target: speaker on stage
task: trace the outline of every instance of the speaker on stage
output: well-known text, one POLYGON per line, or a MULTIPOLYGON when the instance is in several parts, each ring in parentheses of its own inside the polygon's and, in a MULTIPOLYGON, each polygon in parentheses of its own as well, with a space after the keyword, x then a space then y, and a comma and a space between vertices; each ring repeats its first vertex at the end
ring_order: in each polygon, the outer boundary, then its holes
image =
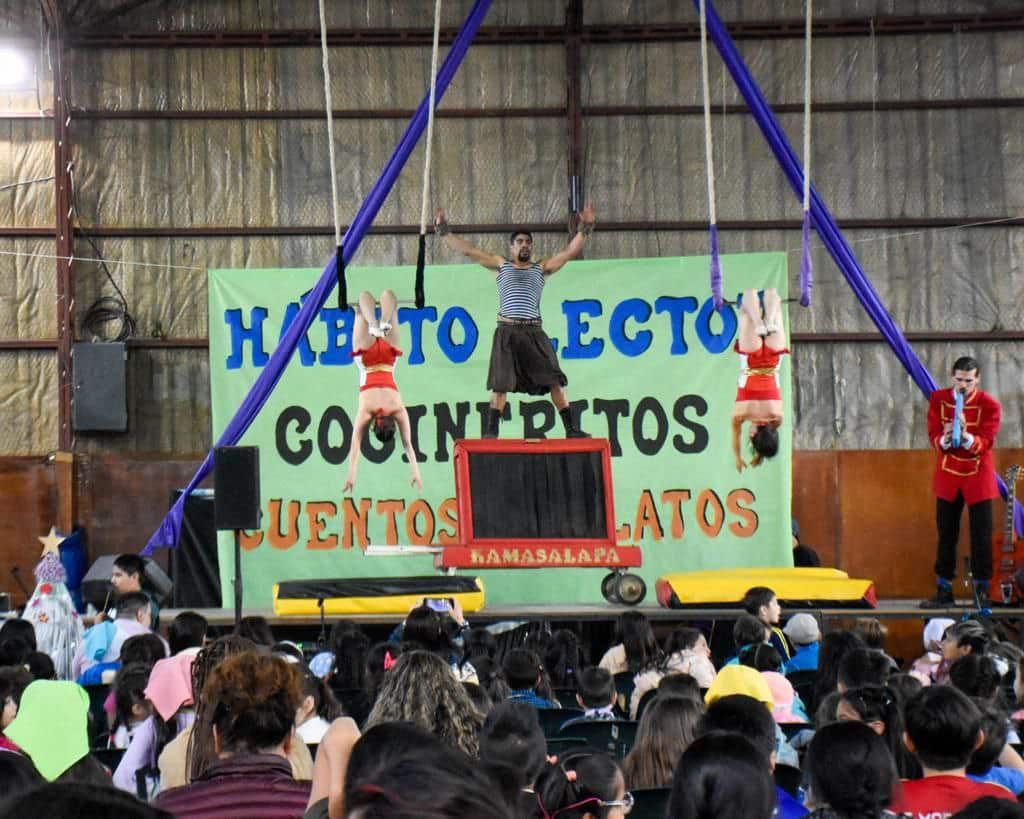
POLYGON ((260 516, 259 449, 254 446, 238 447, 216 447, 214 453, 214 494, 215 528, 219 530, 251 530, 260 528, 260 516))
MULTIPOLYGON (((214 518, 214 499, 212 490, 196 489, 186 498, 178 547, 168 550, 169 566, 174 584, 172 602, 174 608, 220 608, 222 600, 216 530, 214 518)), ((172 506, 181 494, 181 490, 175 490, 170 498, 172 506)))

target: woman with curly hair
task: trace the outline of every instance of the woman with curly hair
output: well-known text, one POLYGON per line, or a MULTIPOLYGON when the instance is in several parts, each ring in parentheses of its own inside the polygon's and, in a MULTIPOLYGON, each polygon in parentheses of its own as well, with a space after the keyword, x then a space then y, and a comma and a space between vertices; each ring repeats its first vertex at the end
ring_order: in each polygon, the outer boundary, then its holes
POLYGON ((411 722, 436 736, 447 744, 458 748, 473 757, 477 756, 479 744, 478 736, 484 718, 476 709, 461 683, 454 677, 448 664, 439 656, 427 651, 412 651, 403 653, 385 675, 374 706, 366 722, 366 729, 385 722, 402 721, 411 722))
POLYGON ((695 738, 698 723, 704 711, 702 704, 681 697, 665 696, 659 694, 645 710, 640 720, 634 746, 624 761, 624 774, 627 787, 632 789, 671 787, 673 773, 681 755, 695 738))
POLYGON ((225 817, 303 817, 310 792, 310 782, 294 780, 286 751, 296 740, 294 734, 295 715, 302 698, 300 673, 283 659, 249 650, 226 659, 211 672, 202 689, 205 711, 202 718, 211 728, 214 760, 191 784, 160 793, 156 805, 182 819, 221 819, 225 817))

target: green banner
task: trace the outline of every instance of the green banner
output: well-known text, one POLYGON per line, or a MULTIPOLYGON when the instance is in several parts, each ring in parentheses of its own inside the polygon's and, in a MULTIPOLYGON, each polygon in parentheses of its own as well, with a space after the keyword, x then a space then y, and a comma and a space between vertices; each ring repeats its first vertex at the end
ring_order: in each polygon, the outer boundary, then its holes
MULTIPOLYGON (((568 396, 582 408, 582 428, 611 442, 618 543, 641 545, 650 602, 656 577, 669 572, 729 567, 790 565, 791 410, 780 430, 780 454, 762 466, 737 473, 731 449, 731 416, 740 363, 733 349, 738 319, 731 308, 716 314, 710 300, 707 257, 574 261, 548 280, 542 302, 544 322, 569 381, 568 396)), ((381 557, 364 554, 367 544, 451 544, 457 542, 453 458, 455 438, 479 438, 487 400, 486 377, 498 303, 493 273, 473 264, 428 267, 425 283, 429 306, 419 311, 412 306, 413 270, 409 267, 353 268, 347 272, 350 299, 363 290, 393 289, 406 304, 398 309, 403 355, 394 374, 410 416, 424 484, 422 496, 412 488, 400 445, 386 450, 367 434, 354 492, 343 497, 352 419, 358 402, 358 372, 350 357, 352 317, 330 302, 322 310, 241 444, 260 446, 263 529, 243 537, 243 574, 246 606, 269 606, 274 582, 287 579, 433 574, 432 557, 381 557)), ((210 270, 209 342, 213 429, 220 436, 321 270, 210 270)), ((483 571, 489 603, 597 602, 604 568, 544 568, 483 571)), ((773 286, 786 298, 786 254, 758 253, 722 256, 726 293, 773 286)), ((547 397, 509 395, 511 418, 501 425, 501 438, 563 436, 562 425, 547 397)), ((225 606, 232 600, 233 542, 229 533, 221 533, 219 558, 225 606)), ((780 371, 784 403, 790 405, 790 363, 786 358, 780 371)))

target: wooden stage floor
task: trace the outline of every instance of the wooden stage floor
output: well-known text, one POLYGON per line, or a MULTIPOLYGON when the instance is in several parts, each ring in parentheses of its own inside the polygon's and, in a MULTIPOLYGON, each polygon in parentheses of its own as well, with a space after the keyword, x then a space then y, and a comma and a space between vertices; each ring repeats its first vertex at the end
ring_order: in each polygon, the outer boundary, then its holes
MULTIPOLYGON (((466 613, 473 623, 487 623, 501 621, 612 621, 625 611, 640 611, 652 621, 674 622, 724 620, 733 620, 743 611, 738 607, 667 609, 652 604, 629 607, 603 603, 568 605, 510 605, 486 606, 478 612, 466 613)), ((883 599, 876 608, 788 608, 784 610, 784 618, 800 610, 813 613, 826 624, 832 621, 860 617, 876 617, 880 619, 926 620, 935 617, 948 617, 959 619, 977 610, 965 603, 952 608, 922 610, 917 599, 883 599)), ((269 609, 243 609, 243 616, 263 616, 273 626, 303 626, 320 625, 320 616, 277 616, 269 609)), ((327 615, 326 621, 348 620, 368 624, 394 624, 401 620, 405 613, 375 614, 327 615)), ((234 619, 233 608, 193 609, 205 617, 212 626, 221 627, 232 625, 234 619)), ((1024 607, 997 607, 992 610, 992 618, 1009 619, 1024 617, 1024 607)), ((166 626, 182 609, 169 608, 161 610, 161 622, 166 626)))

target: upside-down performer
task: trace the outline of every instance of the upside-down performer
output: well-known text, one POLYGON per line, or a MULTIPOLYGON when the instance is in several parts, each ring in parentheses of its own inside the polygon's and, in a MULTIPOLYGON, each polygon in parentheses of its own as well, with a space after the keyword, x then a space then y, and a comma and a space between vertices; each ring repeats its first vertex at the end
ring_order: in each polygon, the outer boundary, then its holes
POLYGON ((410 422, 393 375, 396 359, 403 354, 398 345, 398 328, 395 320, 397 303, 394 293, 386 289, 380 296, 381 316, 379 321, 376 316, 376 303, 372 294, 365 290, 360 294, 353 332, 353 356, 360 374, 359 401, 353 427, 348 474, 343 491, 350 492, 356 480, 357 468, 363 436, 367 426, 371 425, 376 436, 383 444, 394 439, 396 424, 399 428, 412 476, 411 485, 422 491, 422 482, 415 451, 412 444, 410 422))
POLYGON ((778 428, 783 421, 784 415, 778 372, 781 356, 788 353, 781 309, 781 300, 776 289, 771 288, 764 291, 762 314, 757 292, 752 289, 744 291, 740 310, 738 337, 733 349, 740 355, 741 374, 732 416, 732 442, 737 471, 741 471, 748 465, 741 454, 742 425, 748 422, 750 444, 754 454, 748 466, 754 467, 779 452, 778 428))
POLYGON ((435 231, 451 247, 496 274, 499 302, 496 330, 493 339, 487 385, 492 394, 482 438, 496 438, 508 391, 542 396, 548 392, 564 424, 566 438, 590 438, 576 424, 565 388, 568 380, 560 367, 549 338, 543 330, 540 309, 541 296, 547 278, 581 253, 586 238, 593 230, 596 217, 589 202, 581 212, 578 232, 564 249, 549 258, 532 261, 532 234, 526 228, 512 231, 508 258, 487 252, 450 232, 443 208, 435 213, 435 231))

